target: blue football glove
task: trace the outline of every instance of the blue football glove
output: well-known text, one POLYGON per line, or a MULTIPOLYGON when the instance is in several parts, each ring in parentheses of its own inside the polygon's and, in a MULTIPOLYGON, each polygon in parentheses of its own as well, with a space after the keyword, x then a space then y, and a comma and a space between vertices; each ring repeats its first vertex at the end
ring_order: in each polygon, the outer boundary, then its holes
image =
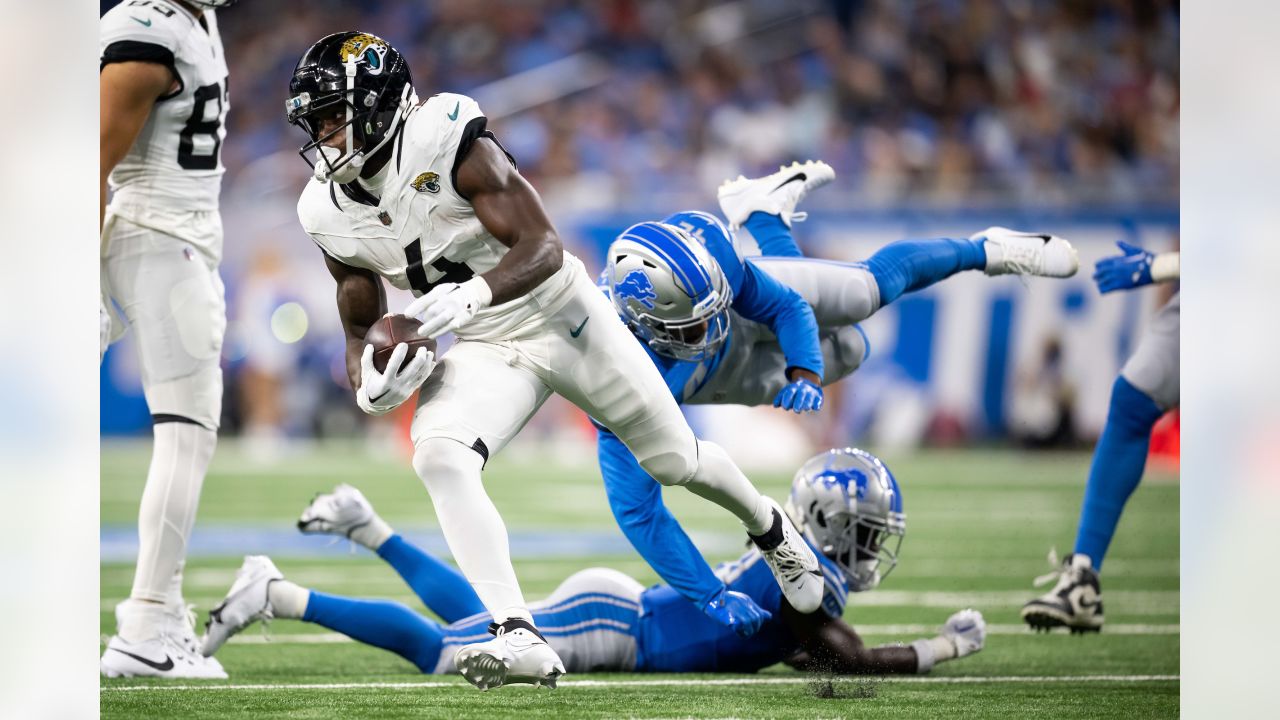
POLYGON ((702 608, 704 613, 722 625, 734 629, 737 634, 743 637, 748 637, 756 633, 761 627, 763 623, 771 618, 772 614, 762 608, 745 594, 722 587, 702 608))
POLYGON ((783 388, 774 399, 773 406, 798 413, 811 412, 816 412, 822 407, 824 398, 823 391, 820 386, 804 378, 798 378, 783 388))
POLYGON ((1117 246, 1123 251, 1123 255, 1107 257, 1097 262, 1093 278, 1100 292, 1105 293, 1117 290, 1130 289, 1153 283, 1151 271, 1154 254, 1139 247, 1118 240, 1117 246))

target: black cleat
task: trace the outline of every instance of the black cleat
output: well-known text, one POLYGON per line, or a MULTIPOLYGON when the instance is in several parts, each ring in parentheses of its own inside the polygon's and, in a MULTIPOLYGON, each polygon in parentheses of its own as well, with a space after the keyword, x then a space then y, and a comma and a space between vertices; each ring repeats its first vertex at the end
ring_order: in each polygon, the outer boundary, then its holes
POLYGON ((1026 603, 1022 608, 1021 617, 1033 630, 1047 632, 1057 627, 1067 627, 1073 634, 1094 633, 1100 632, 1104 622, 1104 615, 1098 574, 1092 569, 1090 557, 1080 554, 1073 554, 1065 557, 1061 569, 1050 575, 1038 579, 1037 583, 1057 577, 1057 583, 1051 591, 1026 603))

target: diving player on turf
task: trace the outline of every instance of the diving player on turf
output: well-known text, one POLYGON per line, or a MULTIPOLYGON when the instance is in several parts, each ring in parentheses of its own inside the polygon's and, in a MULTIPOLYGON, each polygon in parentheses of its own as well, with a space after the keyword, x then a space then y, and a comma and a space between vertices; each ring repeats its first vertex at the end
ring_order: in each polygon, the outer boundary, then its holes
MULTIPOLYGON (((1063 238, 992 227, 969 238, 892 242, 861 263, 843 263, 803 258, 789 230, 798 203, 809 190, 830 182, 835 173, 823 162, 815 161, 785 167, 770 176, 726 182, 719 191, 721 208, 732 225, 747 227, 766 256, 743 258, 733 233, 711 214, 696 211, 676 213, 660 222, 642 222, 624 231, 610 246, 601 282, 617 310, 660 371, 678 403, 759 405, 768 403, 797 413, 820 410, 825 387, 854 372, 867 356, 867 342, 857 324, 907 292, 919 290, 964 270, 983 270, 987 275, 1020 274, 1062 278, 1073 275, 1079 265, 1074 248, 1063 238)), ((613 513, 628 539, 665 581, 712 617, 748 635, 760 623, 760 612, 746 599, 729 593, 662 502, 660 489, 614 434, 599 425, 598 460, 613 513)))
MULTIPOLYGON (((806 462, 795 476, 786 510, 820 554, 825 589, 819 612, 799 613, 785 601, 756 548, 716 570, 723 583, 767 612, 760 630, 747 639, 701 613, 668 585, 645 588, 632 578, 613 569, 595 568, 573 574, 544 601, 531 606, 533 617, 570 672, 753 672, 783 661, 798 669, 837 674, 926 673, 936 664, 982 650, 986 623, 976 610, 962 610, 949 617, 939 635, 909 644, 868 647, 842 618, 849 593, 872 589, 894 566, 906 526, 901 494, 892 473, 875 457, 858 449, 823 452, 806 462)), ((247 556, 225 601, 212 614, 203 651, 212 654, 233 635, 260 618, 292 618, 319 625, 404 657, 425 673, 452 673, 452 655, 458 647, 485 637, 489 618, 484 606, 459 572, 394 533, 357 489, 344 484, 314 499, 297 524, 303 532, 345 536, 371 549, 395 569, 429 610, 444 618, 445 626, 397 602, 343 597, 310 590, 287 581, 267 556, 247 556)))
POLYGON ((696 439, 658 373, 574 256, 566 253, 536 194, 490 131, 477 104, 466 96, 443 93, 418 102, 404 58, 384 40, 364 33, 344 32, 322 38, 304 54, 294 71, 286 104, 289 120, 309 135, 303 153, 315 152, 315 180, 308 183, 297 206, 301 223, 318 245, 337 284, 337 302, 347 341, 347 367, 358 405, 368 414, 386 414, 421 389, 411 431, 415 447, 413 467, 428 489, 453 556, 494 620, 494 638, 462 647, 455 656, 460 672, 478 687, 523 682, 553 686, 564 666, 534 625, 511 565, 505 525, 484 489, 480 473, 489 455, 500 451, 553 392, 563 395, 617 434, 652 478, 665 485, 681 485, 735 514, 755 540, 790 603, 811 612, 821 602, 822 584, 817 559, 776 503, 761 495, 719 446, 696 439), (418 295, 405 314, 423 316, 422 334, 434 337, 453 330, 458 340, 439 363, 424 347, 406 365, 378 373, 363 337, 387 309, 382 279, 418 295))
MULTIPOLYGON (((1032 628, 1048 630, 1065 625, 1072 633, 1100 631, 1105 620, 1098 575, 1127 500, 1139 484, 1145 468, 1151 432, 1157 420, 1168 410, 1178 407, 1180 396, 1180 292, 1176 294, 1159 310, 1113 385, 1108 415, 1091 464, 1073 553, 1064 558, 1061 569, 1045 577, 1046 581, 1058 577, 1053 590, 1026 603, 1020 615, 1032 628)), ((1138 288, 1154 283, 1178 281, 1180 274, 1180 252, 1154 254, 1128 243, 1117 242, 1124 254, 1099 260, 1093 277, 1101 293, 1138 288)))
POLYGON ((144 392, 153 423, 153 452, 140 504, 138 558, 130 597, 116 607, 117 630, 101 657, 101 672, 108 676, 151 676, 169 678, 226 678, 219 662, 201 656, 182 593, 183 566, 204 477, 216 444, 221 411, 222 383, 219 359, 226 321, 222 282, 218 273, 223 241, 218 205, 223 168, 219 155, 228 108, 227 69, 214 8, 230 5, 233 0, 135 0, 117 5, 100 19, 101 353, 129 327, 136 343, 144 392))

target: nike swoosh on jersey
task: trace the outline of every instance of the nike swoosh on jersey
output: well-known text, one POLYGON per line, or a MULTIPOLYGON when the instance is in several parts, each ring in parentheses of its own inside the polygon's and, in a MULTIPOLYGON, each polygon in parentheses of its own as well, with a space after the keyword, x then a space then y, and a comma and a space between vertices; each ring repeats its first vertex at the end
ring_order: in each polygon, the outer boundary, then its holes
POLYGON ((148 27, 152 26, 152 22, 150 19, 144 20, 138 18, 130 15, 130 18, 142 25, 148 27))
POLYGON ((578 338, 586 324, 589 319, 589 315, 574 329, 570 330, 570 333, 573 338, 578 338))
POLYGON ((144 657, 116 648, 111 648, 116 652, 123 654, 159 671, 166 671, 171 670, 174 666, 173 660, 166 655, 163 663, 154 661, 144 657))
POLYGON ((451 121, 456 121, 459 113, 460 105, 460 101, 455 104, 455 107, 453 111, 447 115, 451 121))

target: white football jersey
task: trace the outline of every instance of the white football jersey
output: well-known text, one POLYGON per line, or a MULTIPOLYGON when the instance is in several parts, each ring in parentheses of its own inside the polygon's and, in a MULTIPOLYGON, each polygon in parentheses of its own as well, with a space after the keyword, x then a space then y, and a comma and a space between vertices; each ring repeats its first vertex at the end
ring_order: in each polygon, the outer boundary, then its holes
POLYGON ((100 68, 114 62, 145 61, 167 65, 178 80, 179 88, 157 100, 131 149, 108 177, 113 195, 109 211, 142 224, 183 237, 184 212, 217 210, 223 169, 220 157, 228 108, 227 68, 214 11, 207 10, 197 17, 177 4, 163 0, 125 0, 100 19, 100 68))
MULTIPOLYGON (((398 131, 378 199, 358 189, 312 179, 304 190, 297 207, 302 226, 327 255, 344 264, 373 271, 396 287, 422 295, 441 283, 463 281, 492 269, 508 251, 479 221, 470 202, 458 194, 454 186, 459 159, 478 137, 493 137, 485 129, 487 121, 473 98, 444 92, 413 108, 398 131)), ((543 318, 560 309, 570 299, 569 289, 576 275, 586 273, 580 261, 566 251, 563 267, 527 295, 483 310, 455 334, 464 339, 511 339, 518 331, 540 325, 543 318)))

